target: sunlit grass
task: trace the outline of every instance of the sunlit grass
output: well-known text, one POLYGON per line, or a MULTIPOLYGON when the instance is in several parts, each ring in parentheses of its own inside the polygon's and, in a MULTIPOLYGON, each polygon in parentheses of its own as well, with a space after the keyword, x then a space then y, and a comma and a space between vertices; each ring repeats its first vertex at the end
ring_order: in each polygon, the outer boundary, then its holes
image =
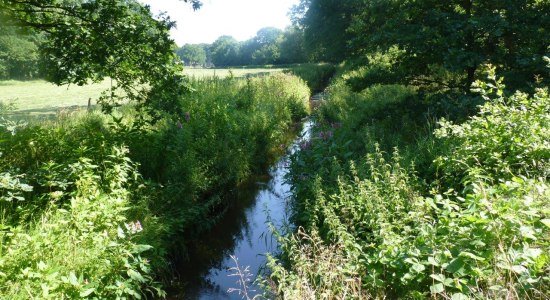
POLYGON ((197 78, 206 77, 211 77, 215 76, 223 78, 228 76, 232 73, 234 77, 244 77, 250 75, 255 76, 260 75, 264 75, 277 72, 281 72, 285 69, 275 68, 264 68, 250 69, 235 67, 236 68, 222 69, 196 69, 188 68, 184 70, 185 74, 191 77, 199 77, 197 78))
MULTIPOLYGON (((0 81, 0 103, 5 104, 13 104, 16 114, 21 115, 53 114, 60 108, 75 106, 83 107, 88 105, 88 100, 91 99, 91 104, 95 105, 97 100, 102 92, 110 88, 111 81, 108 79, 99 83, 82 86, 71 85, 67 86, 58 86, 43 80, 23 81, 0 81)), ((184 71, 186 75, 197 78, 212 77, 216 76, 222 78, 232 75, 235 77, 244 77, 248 75, 257 76, 282 71, 282 69, 270 69, 266 68, 250 69, 193 69, 189 68, 184 71)))

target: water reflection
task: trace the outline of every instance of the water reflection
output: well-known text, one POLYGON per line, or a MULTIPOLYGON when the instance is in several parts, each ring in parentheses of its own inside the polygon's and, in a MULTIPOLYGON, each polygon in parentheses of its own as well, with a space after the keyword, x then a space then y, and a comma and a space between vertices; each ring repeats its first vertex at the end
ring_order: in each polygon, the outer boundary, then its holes
MULTIPOLYGON (((235 272, 230 269, 236 265, 231 256, 236 257, 240 266, 244 268, 248 266, 250 273, 254 278, 265 264, 265 253, 271 253, 276 252, 278 246, 268 227, 268 221, 279 227, 287 222, 287 200, 290 190, 290 186, 284 182, 284 177, 288 171, 288 156, 284 156, 270 171, 269 175, 239 188, 231 198, 229 207, 225 215, 209 233, 193 244, 190 250, 190 261, 183 266, 184 270, 180 270, 187 284, 185 297, 179 297, 185 299, 242 299, 238 292, 228 293, 229 288, 240 288, 237 283, 238 277, 229 276, 235 272)), ((311 124, 306 121, 301 137, 308 140, 311 124)), ((251 286, 252 292, 247 295, 252 297, 261 292, 257 286, 251 286)), ((289 150, 293 152, 297 150, 298 140, 289 150)))

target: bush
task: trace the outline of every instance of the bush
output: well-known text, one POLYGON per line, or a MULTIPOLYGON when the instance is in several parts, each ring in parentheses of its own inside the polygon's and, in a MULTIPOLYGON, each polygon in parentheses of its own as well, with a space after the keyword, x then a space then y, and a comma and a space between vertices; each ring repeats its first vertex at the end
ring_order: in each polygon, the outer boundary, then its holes
POLYGON ((440 121, 441 127, 436 131, 436 135, 447 142, 447 147, 451 148, 452 154, 439 158, 437 164, 446 179, 456 182, 475 180, 476 177, 502 182, 516 176, 522 176, 547 179, 550 175, 550 143, 550 133, 548 129, 550 125, 550 97, 547 89, 537 89, 532 97, 525 93, 517 92, 509 97, 504 97, 504 86, 494 78, 494 69, 489 76, 493 82, 489 85, 481 82, 476 84, 490 102, 482 106, 479 114, 463 125, 456 125, 445 120, 440 121))
MULTIPOLYGON (((10 299, 26 299, 29 295, 38 296, 49 299, 91 297, 103 298, 110 297, 126 297, 139 298, 145 293, 159 297, 164 295, 158 284, 153 281, 149 262, 141 257, 141 253, 149 250, 150 246, 139 244, 139 233, 142 229, 138 220, 128 220, 124 213, 131 203, 130 198, 132 187, 135 182, 135 169, 126 156, 128 150, 115 147, 105 161, 97 162, 84 158, 68 166, 71 171, 67 184, 74 184, 74 190, 54 191, 39 196, 49 202, 40 216, 27 223, 13 223, 3 218, 0 223, 1 232, 0 279, 0 295, 10 299)), ((2 199, 0 215, 10 215, 10 202, 33 202, 34 198, 24 198, 20 196, 15 199, 2 199)), ((21 187, 21 192, 29 192, 28 188, 21 187)), ((6 185, 1 185, 2 191, 6 192, 6 185)), ((4 173, 2 183, 7 178, 4 173)), ((25 210, 24 205, 17 208, 25 210)))
POLYGON ((45 298, 71 298, 86 297, 109 298, 137 298, 145 296, 159 297, 165 295, 153 278, 169 277, 166 261, 174 256, 185 257, 185 247, 216 222, 226 205, 223 194, 255 173, 264 172, 267 165, 283 151, 281 145, 288 142, 294 124, 308 113, 309 91, 304 82, 293 75, 278 74, 274 76, 248 79, 216 79, 197 80, 190 82, 196 92, 181 99, 179 120, 166 115, 156 123, 150 124, 130 108, 121 108, 110 116, 93 112, 87 113, 77 112, 52 121, 34 122, 27 126, 9 123, 0 134, 0 298, 18 299, 37 294, 45 298))
POLYGON ((302 64, 291 67, 288 72, 297 76, 301 78, 306 82, 312 93, 317 93, 323 91, 336 71, 336 66, 329 64, 302 64))
POLYGON ((290 179, 293 184, 295 220, 305 228, 304 232, 284 238, 280 260, 270 260, 270 283, 275 294, 310 299, 337 297, 345 292, 347 298, 408 298, 421 299, 429 297, 451 299, 483 298, 500 299, 508 297, 544 299, 549 297, 550 244, 548 236, 550 187, 548 183, 548 92, 544 88, 531 97, 519 92, 507 98, 496 81, 490 85, 478 83, 481 92, 487 99, 479 114, 460 125, 442 121, 436 135, 415 133, 407 127, 422 123, 415 117, 396 125, 383 120, 395 120, 402 110, 392 103, 406 103, 407 88, 389 86, 371 87, 360 93, 354 93, 345 86, 334 85, 329 102, 321 109, 319 126, 311 142, 303 143, 300 151, 293 157, 290 179), (377 141, 387 141, 393 138, 404 145, 408 156, 420 156, 425 164, 430 157, 439 173, 423 173, 420 179, 411 159, 404 159, 395 149, 391 155, 380 150, 377 141), (419 138, 409 139, 394 128, 401 128, 419 138), (329 128, 331 122, 339 122, 335 128, 329 128), (352 284, 360 280, 361 290, 352 284), (421 148, 422 143, 433 144, 427 148, 421 148), (333 278, 329 285, 323 278, 333 278), (312 255, 316 255, 315 264, 311 263, 312 255))

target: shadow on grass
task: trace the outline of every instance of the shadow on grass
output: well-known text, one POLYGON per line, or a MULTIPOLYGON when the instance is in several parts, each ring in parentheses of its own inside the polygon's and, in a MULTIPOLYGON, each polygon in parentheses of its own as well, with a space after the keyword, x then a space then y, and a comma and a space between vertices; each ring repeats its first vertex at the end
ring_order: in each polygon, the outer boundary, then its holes
POLYGON ((84 106, 72 105, 74 106, 62 107, 51 107, 32 109, 11 111, 0 114, 5 118, 11 120, 35 121, 52 120, 61 117, 68 116, 76 112, 89 111, 94 111, 100 108, 98 105, 93 105, 89 107, 85 105, 84 106))

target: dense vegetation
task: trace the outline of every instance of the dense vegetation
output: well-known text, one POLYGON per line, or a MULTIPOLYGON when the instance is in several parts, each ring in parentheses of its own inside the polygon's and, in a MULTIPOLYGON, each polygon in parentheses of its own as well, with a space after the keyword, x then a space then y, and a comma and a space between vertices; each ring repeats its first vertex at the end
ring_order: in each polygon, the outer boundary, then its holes
POLYGON ((41 62, 38 49, 41 39, 39 35, 29 34, 23 34, 10 28, 1 28, 3 29, 0 33, 0 80, 10 79, 25 80, 41 77, 40 68, 40 64, 41 62))
POLYGON ((192 81, 191 85, 196 92, 180 99, 179 105, 185 113, 176 121, 166 117, 151 125, 138 128, 140 120, 131 109, 125 109, 111 117, 98 113, 77 113, 55 121, 25 126, 8 126, 12 131, 3 129, 0 134, 1 146, 0 259, 0 295, 10 299, 23 299, 31 295, 41 295, 45 298, 99 297, 97 298, 156 296, 164 295, 157 281, 170 272, 167 263, 173 253, 182 258, 186 245, 212 225, 224 204, 224 191, 247 179, 251 174, 261 173, 287 139, 290 126, 307 114, 308 89, 302 81, 293 76, 280 74, 269 77, 249 79, 216 79, 192 81))
MULTIPOLYGON (((550 5, 548 1, 463 1, 303 0, 292 10, 293 26, 285 31, 265 27, 252 39, 242 43, 223 35, 211 45, 187 45, 176 52, 186 64, 223 66, 327 61, 338 65, 313 63, 291 66, 287 72, 264 77, 186 79, 168 32, 175 25, 168 19, 154 19, 148 8, 133 0, 62 0, 32 1, 0 0, 0 24, 9 30, 0 33, 0 77, 32 78, 40 75, 57 84, 84 84, 112 78, 114 85, 99 99, 105 112, 80 112, 47 122, 26 124, 2 118, 0 134, 0 294, 2 298, 133 298, 162 296, 173 266, 193 258, 180 254, 215 223, 227 204, 224 194, 254 174, 262 173, 288 141, 291 125, 309 114, 308 93, 324 91, 327 99, 313 114, 314 127, 311 140, 304 140, 291 159, 292 208, 295 231, 280 236, 281 254, 268 257, 269 272, 263 280, 267 297, 287 299, 366 299, 370 298, 443 299, 546 299, 550 297, 550 200, 550 147, 549 44, 550 5)), ((186 0, 198 9, 201 1, 186 0)))
POLYGON ((550 159, 550 98, 548 92, 548 29, 550 11, 547 2, 533 1, 359 1, 305 0, 295 10, 295 17, 305 31, 305 45, 316 57, 343 63, 326 91, 328 99, 314 114, 315 126, 312 139, 301 144, 301 151, 294 155, 290 180, 293 186, 296 232, 280 238, 284 248, 281 256, 270 258, 269 265, 272 271, 265 283, 271 287, 271 296, 286 299, 351 299, 388 298, 422 299, 427 297, 446 299, 547 299, 550 294, 549 227, 550 192, 548 186, 550 159))
MULTIPOLYGON (((28 124, 1 117, 0 139, 0 297, 10 299, 37 297, 54 299, 75 298, 139 298, 164 296, 165 284, 171 282, 173 265, 185 259, 186 246, 214 224, 226 205, 224 194, 254 174, 262 173, 287 141, 293 124, 308 114, 309 88, 296 76, 279 73, 272 76, 243 79, 232 78, 186 79, 173 52, 173 43, 167 35, 172 23, 165 19, 155 20, 147 8, 135 1, 0 1, 0 19, 2 27, 17 32, 27 32, 42 37, 37 52, 42 59, 46 78, 58 84, 84 84, 111 78, 114 84, 99 100, 107 114, 96 111, 64 114, 51 121, 32 121, 28 124)), ((11 108, 1 104, 2 113, 11 108)), ((199 6, 199 1, 187 1, 199 6)))
POLYGON ((532 96, 518 92, 510 96, 502 96, 501 86, 491 93, 487 87, 483 89, 491 99, 481 107, 477 115, 459 125, 441 118, 438 124, 426 124, 425 120, 436 117, 427 111, 417 116, 423 108, 417 101, 417 90, 401 86, 373 86, 357 93, 340 82, 332 84, 328 101, 317 114, 317 127, 311 142, 304 142, 301 152, 294 157, 291 181, 294 189, 296 221, 303 227, 297 235, 287 237, 284 243, 284 260, 291 265, 288 270, 272 261, 272 278, 280 285, 278 291, 286 298, 317 298, 327 295, 356 298, 367 297, 423 298, 431 294, 455 299, 476 298, 532 297, 542 299, 548 296, 548 211, 549 207, 548 170, 550 156, 548 127, 550 123, 548 89, 540 89, 532 96))

